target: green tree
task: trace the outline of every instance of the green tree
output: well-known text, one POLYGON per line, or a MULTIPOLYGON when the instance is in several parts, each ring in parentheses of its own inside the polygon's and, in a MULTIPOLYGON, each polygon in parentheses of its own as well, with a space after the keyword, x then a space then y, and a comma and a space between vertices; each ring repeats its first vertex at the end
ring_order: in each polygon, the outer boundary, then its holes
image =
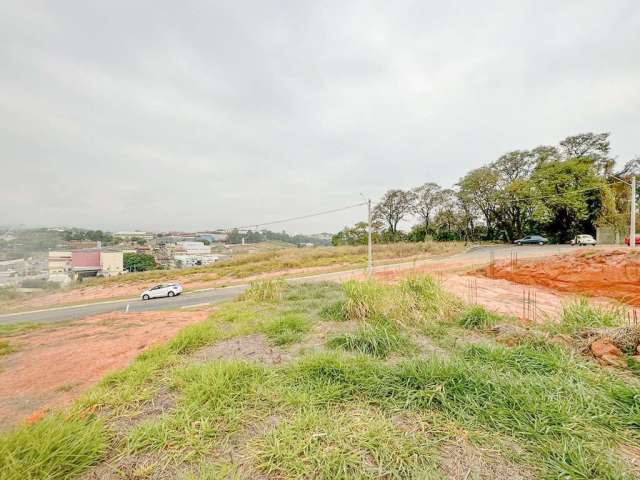
POLYGON ((541 166, 533 174, 531 179, 532 189, 535 193, 531 201, 533 208, 533 219, 539 223, 541 228, 546 235, 560 242, 565 242, 577 234, 582 233, 594 233, 595 226, 607 205, 607 198, 611 198, 612 193, 606 180, 599 176, 598 171, 597 161, 591 158, 574 158, 541 166))
POLYGON ((398 224, 410 214, 412 210, 415 198, 413 192, 396 189, 393 189, 386 192, 382 199, 375 207, 373 213, 373 218, 387 223, 390 238, 396 237, 398 233, 398 224))
POLYGON ((149 254, 133 253, 123 253, 123 266, 126 271, 134 272, 152 270, 158 267, 153 256, 149 254))

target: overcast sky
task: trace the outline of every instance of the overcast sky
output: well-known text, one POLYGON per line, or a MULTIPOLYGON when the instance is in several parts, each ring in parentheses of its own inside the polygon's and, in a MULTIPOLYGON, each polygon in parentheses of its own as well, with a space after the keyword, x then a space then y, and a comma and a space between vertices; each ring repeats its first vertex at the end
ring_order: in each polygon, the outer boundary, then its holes
MULTIPOLYGON (((388 188, 409 188, 430 180, 450 187, 466 172, 496 159, 508 150, 554 144, 571 133, 611 131, 612 153, 622 162, 640 153, 640 1, 401 2, 309 1, 44 1, 6 0, 0 18, 0 224, 64 225, 108 229, 199 229, 257 223, 359 203, 361 194, 377 199, 388 188)), ((364 208, 272 227, 293 232, 333 231, 366 217, 364 208)))

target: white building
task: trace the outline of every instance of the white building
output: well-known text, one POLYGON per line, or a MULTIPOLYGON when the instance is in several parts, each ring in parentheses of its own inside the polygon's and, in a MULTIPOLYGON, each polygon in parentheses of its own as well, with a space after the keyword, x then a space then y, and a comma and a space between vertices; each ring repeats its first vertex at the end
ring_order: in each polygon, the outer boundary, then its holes
POLYGON ((211 247, 203 243, 205 242, 193 241, 178 241, 177 244, 177 250, 188 255, 207 255, 211 253, 211 247))

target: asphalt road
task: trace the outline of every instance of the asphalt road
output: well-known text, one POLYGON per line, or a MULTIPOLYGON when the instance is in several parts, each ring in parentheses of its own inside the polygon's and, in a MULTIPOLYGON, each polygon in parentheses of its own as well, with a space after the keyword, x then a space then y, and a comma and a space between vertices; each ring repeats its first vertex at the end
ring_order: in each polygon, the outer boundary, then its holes
MULTIPOLYGON (((0 315, 0 324, 6 324, 23 322, 50 323, 75 320, 98 314, 117 311, 139 312, 157 310, 166 310, 184 308, 194 308, 207 305, 235 297, 245 289, 246 284, 228 287, 203 289, 184 293, 176 297, 149 300, 131 299, 96 302, 80 305, 57 307, 18 313, 0 315)), ((576 248, 565 245, 529 246, 514 247, 513 246, 475 247, 463 252, 446 257, 418 261, 376 266, 375 271, 393 270, 426 265, 433 263, 444 263, 449 262, 457 264, 463 262, 470 265, 488 263, 492 252, 496 260, 510 258, 513 252, 517 252, 519 259, 546 256, 574 250, 576 248)), ((345 271, 327 273, 288 279, 289 282, 312 282, 338 280, 363 272, 362 268, 345 271)))

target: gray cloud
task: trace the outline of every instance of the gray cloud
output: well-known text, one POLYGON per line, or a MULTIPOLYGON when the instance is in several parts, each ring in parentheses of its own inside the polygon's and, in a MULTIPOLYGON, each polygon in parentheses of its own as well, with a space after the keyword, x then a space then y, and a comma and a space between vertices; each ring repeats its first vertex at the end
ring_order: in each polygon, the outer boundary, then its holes
MULTIPOLYGON (((640 6, 634 0, 606 2, 434 2, 79 2, 9 2, 0 21, 0 142, 2 223, 58 224, 105 228, 190 229, 261 222, 358 203, 361 193, 377 198, 389 187, 407 188, 429 180, 451 185, 468 170, 487 163, 508 150, 558 142, 563 136, 584 131, 611 131, 614 153, 623 161, 640 152, 637 141, 640 128, 640 6)), ((364 211, 352 211, 281 226, 292 231, 332 230, 361 219, 364 211)))

